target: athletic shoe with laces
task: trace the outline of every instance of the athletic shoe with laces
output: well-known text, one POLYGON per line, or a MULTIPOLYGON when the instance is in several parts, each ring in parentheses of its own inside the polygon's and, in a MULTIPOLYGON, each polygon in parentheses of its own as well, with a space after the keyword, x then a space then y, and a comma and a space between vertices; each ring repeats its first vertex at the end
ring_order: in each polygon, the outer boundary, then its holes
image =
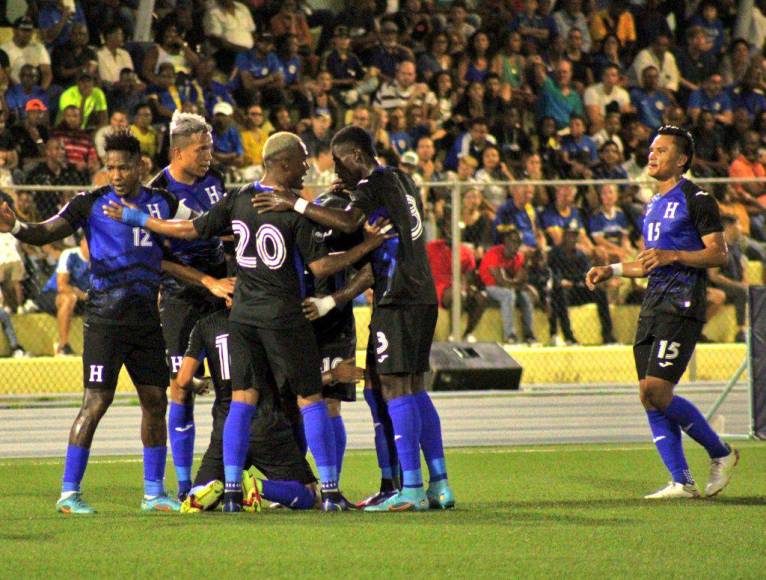
POLYGON ((68 497, 59 499, 56 504, 56 511, 60 513, 69 514, 95 514, 96 512, 82 497, 80 491, 68 496, 68 497))
POLYGON ((242 500, 242 507, 244 511, 253 513, 262 511, 261 510, 262 499, 259 487, 260 483, 250 471, 243 471, 242 486, 243 499, 242 500))
POLYGON ((427 511, 429 508, 429 501, 424 490, 421 486, 420 488, 405 488, 395 494, 391 497, 376 505, 364 507, 364 512, 391 512, 414 511, 427 511))
POLYGON ((695 483, 684 484, 682 483, 670 481, 666 486, 648 495, 644 496, 644 499, 685 499, 698 498, 700 497, 700 493, 695 483))
POLYGON ((356 508, 361 509, 370 506, 374 506, 379 504, 385 501, 396 494, 398 491, 398 489, 392 489, 394 490, 379 491, 365 499, 355 504, 356 508))
POLYGON ((709 480, 705 488, 705 497, 712 497, 721 492, 728 484, 732 476, 733 471, 739 460, 739 452, 727 445, 730 450, 729 455, 711 460, 709 480))
POLYGON ((143 498, 141 505, 141 512, 180 512, 181 508, 181 503, 165 494, 151 498, 152 499, 143 498))
POLYGON ((440 480, 430 484, 426 493, 429 503, 430 508, 447 510, 455 508, 455 499, 454 494, 449 485, 447 480, 440 480))
POLYGON ((218 480, 213 480, 204 485, 193 487, 185 499, 181 502, 181 513, 197 513, 214 509, 223 494, 223 483, 218 480))
POLYGON ((321 501, 320 510, 325 512, 350 511, 353 509, 353 505, 344 497, 340 491, 321 491, 321 501))

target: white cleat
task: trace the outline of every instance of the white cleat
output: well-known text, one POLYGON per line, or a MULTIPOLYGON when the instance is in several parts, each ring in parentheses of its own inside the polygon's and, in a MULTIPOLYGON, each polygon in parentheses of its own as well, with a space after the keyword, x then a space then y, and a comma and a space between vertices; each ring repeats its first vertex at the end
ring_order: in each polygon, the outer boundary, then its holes
POLYGON ((731 448, 731 453, 725 457, 713 459, 711 461, 709 480, 705 488, 705 497, 712 497, 718 494, 727 486, 731 479, 733 471, 739 460, 739 452, 735 449, 731 448))
POLYGON ((698 498, 700 497, 700 493, 695 483, 685 484, 671 481, 664 487, 651 494, 644 496, 644 499, 687 499, 698 498))

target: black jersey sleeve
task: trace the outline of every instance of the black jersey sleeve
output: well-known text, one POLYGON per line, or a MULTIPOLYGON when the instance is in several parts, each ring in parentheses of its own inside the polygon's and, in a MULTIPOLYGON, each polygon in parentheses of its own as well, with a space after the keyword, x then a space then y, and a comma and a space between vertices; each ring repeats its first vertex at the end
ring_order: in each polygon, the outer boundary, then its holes
POLYGON ((328 252, 326 244, 322 240, 322 236, 316 236, 317 230, 311 221, 299 215, 295 225, 295 237, 297 248, 307 265, 325 256, 328 252))
POLYGON ((199 361, 202 361, 206 355, 204 344, 204 334, 203 323, 207 320, 203 318, 195 324, 190 334, 186 350, 184 356, 193 358, 199 361))
POLYGON ((689 210, 689 214, 701 238, 702 237, 711 233, 722 232, 723 228, 720 216, 719 207, 713 196, 703 191, 698 191, 690 196, 687 202, 689 210))
POLYGON ((231 231, 231 217, 233 205, 238 194, 229 194, 214 205, 209 210, 193 220, 194 227, 200 238, 205 239, 209 239, 215 236, 223 235, 231 231))
POLYGON ((351 206, 360 209, 367 218, 375 209, 382 205, 381 201, 378 196, 376 190, 370 182, 371 176, 359 183, 351 195, 351 206))
POLYGON ((75 231, 84 226, 89 217, 93 205, 98 196, 96 193, 86 193, 84 192, 77 195, 60 210, 58 216, 68 222, 75 231))

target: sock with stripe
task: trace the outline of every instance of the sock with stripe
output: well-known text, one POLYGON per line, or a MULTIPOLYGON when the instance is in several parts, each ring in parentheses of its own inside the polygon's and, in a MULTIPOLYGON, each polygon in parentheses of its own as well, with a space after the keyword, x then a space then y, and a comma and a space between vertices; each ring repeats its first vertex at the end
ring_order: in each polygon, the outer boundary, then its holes
POLYGON ((394 438, 402 470, 402 479, 403 489, 423 487, 423 482, 420 461, 420 435, 421 427, 420 414, 412 395, 404 395, 388 402, 388 409, 394 429, 394 438))
POLYGON ((248 448, 250 427, 253 416, 257 407, 240 401, 232 401, 223 431, 223 454, 225 485, 225 492, 239 494, 241 490, 242 472, 246 457, 248 448))
POLYGON ((393 428, 390 423, 390 417, 388 413, 387 406, 379 392, 369 388, 363 390, 365 400, 370 408, 374 429, 374 439, 378 465, 381 471, 381 491, 390 491, 394 489, 394 479, 398 458, 393 440, 393 428))
POLYGON ((440 417, 429 395, 425 390, 412 395, 419 411, 421 422, 420 444, 429 470, 429 483, 447 479, 447 473, 444 455, 440 417))
POLYGON ((335 446, 335 436, 326 405, 324 401, 319 401, 300 408, 303 419, 308 446, 314 458, 321 483, 322 491, 338 491, 338 481, 337 458, 335 446))
POLYGON ((694 483, 683 451, 681 430, 678 425, 669 419, 663 412, 656 410, 646 411, 653 438, 653 441, 664 464, 670 473, 674 482, 685 484, 694 483))
POLYGON ((86 469, 89 457, 90 449, 73 445, 68 445, 66 454, 65 467, 62 484, 62 500, 80 491, 80 485, 86 469))
POLYGON ((289 481, 261 480, 261 494, 263 498, 280 504, 293 509, 312 509, 315 503, 315 496, 311 491, 298 481, 289 481))
POLYGON ((168 429, 171 451, 178 484, 179 494, 187 494, 191 487, 191 472, 192 468, 195 436, 194 409, 193 402, 187 405, 171 402, 169 406, 168 421, 168 429))
POLYGON ((151 447, 144 447, 143 452, 144 484, 144 495, 146 499, 152 499, 156 497, 165 495, 164 484, 164 480, 167 452, 167 447, 166 445, 151 447))
POLYGON ((675 396, 663 412, 670 420, 676 423, 694 440, 705 448, 712 460, 729 455, 730 449, 717 435, 697 407, 688 400, 679 396, 675 396))

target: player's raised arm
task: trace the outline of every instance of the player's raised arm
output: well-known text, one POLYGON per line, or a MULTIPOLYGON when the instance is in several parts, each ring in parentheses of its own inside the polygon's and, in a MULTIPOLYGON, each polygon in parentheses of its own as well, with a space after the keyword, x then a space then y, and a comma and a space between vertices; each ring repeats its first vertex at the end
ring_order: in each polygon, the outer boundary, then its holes
POLYGON ((44 222, 38 223, 26 223, 19 220, 14 212, 7 203, 3 202, 0 206, 0 233, 11 233, 19 240, 25 243, 40 246, 62 239, 72 234, 75 230, 68 221, 59 215, 54 216, 44 222))

